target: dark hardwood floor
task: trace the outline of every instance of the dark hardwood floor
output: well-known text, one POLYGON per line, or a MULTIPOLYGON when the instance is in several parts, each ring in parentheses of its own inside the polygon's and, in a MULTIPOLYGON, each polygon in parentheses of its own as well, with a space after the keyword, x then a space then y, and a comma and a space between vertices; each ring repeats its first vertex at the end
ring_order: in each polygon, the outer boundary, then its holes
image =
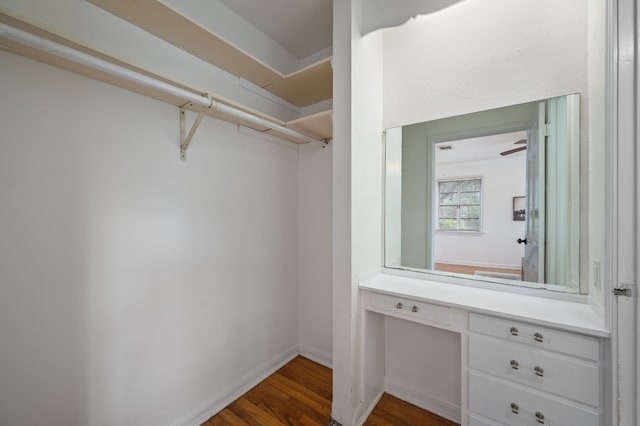
POLYGON ((363 425, 368 426, 458 426, 458 424, 415 406, 407 402, 401 400, 391 395, 385 393, 363 425))
MULTIPOLYGON (((298 356, 275 373, 253 388, 209 420, 202 426, 237 425, 267 426, 276 425, 325 426, 330 422, 332 391, 332 370, 303 357, 298 356)), ((385 394, 364 425, 401 426, 451 426, 456 424, 398 399, 390 395, 385 394)))
POLYGON ((202 426, 233 425, 297 425, 312 426, 320 425, 327 426, 330 420, 332 388, 332 370, 303 357, 298 356, 209 420, 202 426))

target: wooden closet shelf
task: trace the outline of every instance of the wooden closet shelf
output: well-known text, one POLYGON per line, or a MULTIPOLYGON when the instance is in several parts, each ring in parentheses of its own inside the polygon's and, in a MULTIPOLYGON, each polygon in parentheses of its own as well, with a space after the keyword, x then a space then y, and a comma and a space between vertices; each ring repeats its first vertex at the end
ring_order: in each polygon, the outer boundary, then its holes
POLYGON ((286 75, 274 69, 178 11, 158 0, 86 0, 91 3, 172 44, 209 63, 232 74, 247 80, 298 106, 306 106, 332 98, 332 70, 330 58, 326 58, 300 70, 286 75))
MULTIPOLYGON (((177 106, 185 105, 185 99, 128 80, 93 68, 37 49, 0 36, 0 47, 17 54, 81 75, 138 93, 177 106)), ((100 59, 195 93, 202 94, 203 91, 192 88, 134 66, 52 33, 22 19, 12 15, 7 10, 0 10, 0 22, 10 26, 100 59)), ((326 125, 324 130, 317 125, 318 120, 322 120, 321 115, 326 113, 315 114, 288 123, 223 97, 213 94, 213 98, 217 101, 234 107, 282 126, 287 126, 291 123, 291 128, 311 137, 319 139, 328 139, 326 125)), ((304 141, 265 126, 261 126, 220 112, 213 109, 207 109, 206 114, 213 117, 248 127, 261 132, 266 132, 295 143, 307 143, 304 141)), ((184 108, 196 111, 199 107, 187 104, 184 108)))

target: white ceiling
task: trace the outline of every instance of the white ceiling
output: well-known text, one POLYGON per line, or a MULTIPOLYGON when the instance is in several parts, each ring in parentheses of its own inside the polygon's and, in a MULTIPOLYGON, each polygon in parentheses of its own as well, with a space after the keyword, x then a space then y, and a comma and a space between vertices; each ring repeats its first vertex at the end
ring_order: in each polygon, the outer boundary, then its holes
POLYGON ((299 58, 303 58, 326 48, 332 46, 332 0, 220 0, 226 6, 245 19, 280 45, 299 58))
POLYGON ((515 142, 528 137, 524 130, 519 132, 507 133, 447 142, 436 144, 436 163, 438 164, 475 161, 499 158, 510 158, 521 157, 525 162, 526 150, 521 151, 507 156, 501 156, 500 152, 506 151, 512 149, 525 146, 520 144, 516 145, 515 142), (453 148, 449 150, 442 150, 437 147, 448 144, 453 148))

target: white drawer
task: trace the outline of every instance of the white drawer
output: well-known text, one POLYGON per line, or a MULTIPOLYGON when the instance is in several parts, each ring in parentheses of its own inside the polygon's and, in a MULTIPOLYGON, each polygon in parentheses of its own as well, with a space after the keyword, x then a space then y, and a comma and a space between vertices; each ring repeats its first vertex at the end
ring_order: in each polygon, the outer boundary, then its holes
POLYGON ((551 350, 594 361, 599 361, 599 342, 597 338, 519 322, 476 314, 469 314, 469 329, 476 332, 543 349, 551 350))
POLYGON ((483 419, 479 417, 472 414, 470 414, 469 419, 469 426, 500 426, 499 424, 494 422, 490 422, 489 420, 483 419))
POLYGON ((371 293, 369 301, 371 307, 386 311, 392 315, 413 318, 417 320, 424 320, 449 325, 451 321, 450 317, 451 315, 449 308, 427 303, 415 301, 408 299, 376 293, 371 293))
POLYGON ((554 353, 499 339, 471 334, 469 338, 469 364, 470 368, 488 373, 504 379, 510 380, 596 407, 599 406, 600 375, 598 365, 558 355, 554 353))
POLYGON ((512 426, 538 426, 542 425, 553 426, 599 426, 599 413, 595 410, 588 409, 577 405, 561 402, 538 392, 527 390, 521 386, 507 384, 503 382, 488 378, 474 372, 469 372, 469 407, 471 411, 505 425, 512 426))

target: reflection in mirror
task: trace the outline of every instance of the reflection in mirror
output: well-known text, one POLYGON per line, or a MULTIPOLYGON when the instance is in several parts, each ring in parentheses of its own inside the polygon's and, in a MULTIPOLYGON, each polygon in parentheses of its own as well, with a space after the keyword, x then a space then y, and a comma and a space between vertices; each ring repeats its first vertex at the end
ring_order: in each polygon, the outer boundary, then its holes
POLYGON ((385 179, 385 266, 469 278, 477 280, 544 288, 577 293, 579 284, 579 94, 562 97, 389 129, 385 133, 386 168, 385 179))

